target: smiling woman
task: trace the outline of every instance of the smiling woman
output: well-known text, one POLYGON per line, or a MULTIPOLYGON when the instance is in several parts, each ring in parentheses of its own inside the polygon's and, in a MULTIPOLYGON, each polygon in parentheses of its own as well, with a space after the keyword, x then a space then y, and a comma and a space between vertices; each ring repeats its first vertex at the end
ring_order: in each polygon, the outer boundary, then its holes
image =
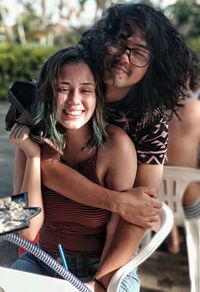
MULTIPOLYGON (((125 132, 116 126, 110 125, 104 121, 103 108, 103 87, 99 72, 96 67, 95 62, 88 56, 87 51, 77 46, 61 50, 49 58, 42 68, 37 84, 37 95, 35 105, 35 117, 32 122, 37 125, 41 125, 44 130, 43 135, 55 144, 64 152, 62 156, 43 145, 41 149, 29 136, 30 130, 27 126, 16 124, 11 128, 10 140, 19 147, 16 158, 16 180, 20 189, 28 192, 30 206, 39 206, 42 211, 40 216, 31 221, 28 229, 21 231, 22 236, 31 240, 39 233, 39 246, 57 259, 59 243, 62 245, 69 270, 84 282, 90 281, 90 285, 98 292, 106 290, 113 273, 130 259, 136 251, 146 229, 123 221, 118 215, 103 208, 82 204, 82 197, 76 202, 69 198, 68 187, 63 194, 57 186, 57 173, 54 178, 48 181, 45 170, 41 173, 41 158, 43 167, 43 161, 50 161, 51 166, 57 171, 57 167, 61 168, 64 175, 69 166, 77 171, 77 176, 87 178, 95 185, 106 186, 110 189, 121 191, 131 188, 134 182, 137 167, 136 152, 133 144, 125 132), (97 274, 103 276, 103 283, 94 279, 97 274), (51 160, 51 155, 56 156, 56 160, 51 160), (117 246, 111 243, 117 241, 117 246)), ((26 253, 13 264, 12 268, 51 276, 55 276, 53 271, 40 262, 31 253, 26 253)), ((131 285, 136 292, 139 288, 139 282, 135 271, 132 271, 122 285, 131 285)))
POLYGON ((82 62, 77 64, 68 64, 63 66, 60 71, 58 82, 57 107, 57 117, 58 121, 61 125, 67 129, 78 129, 85 125, 87 128, 87 123, 91 118, 95 109, 96 103, 95 82, 91 71, 85 63, 82 62), (81 75, 76 75, 78 71, 81 75))

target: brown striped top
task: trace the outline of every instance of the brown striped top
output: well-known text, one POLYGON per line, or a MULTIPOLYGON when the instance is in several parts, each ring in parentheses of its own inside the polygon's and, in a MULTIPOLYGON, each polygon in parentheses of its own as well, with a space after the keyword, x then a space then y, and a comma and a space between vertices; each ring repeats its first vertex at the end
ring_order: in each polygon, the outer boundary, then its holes
MULTIPOLYGON (((47 251, 56 255, 58 251, 57 245, 61 243, 65 253, 68 253, 75 256, 84 255, 100 257, 105 242, 106 230, 106 225, 110 217, 110 212, 106 210, 87 206, 73 201, 67 198, 44 186, 42 187, 43 197, 45 217, 45 221, 40 232, 40 245, 47 251)), ((95 183, 100 184, 99 180, 96 173, 96 163, 98 150, 94 155, 88 159, 79 163, 76 168, 79 172, 95 183)))

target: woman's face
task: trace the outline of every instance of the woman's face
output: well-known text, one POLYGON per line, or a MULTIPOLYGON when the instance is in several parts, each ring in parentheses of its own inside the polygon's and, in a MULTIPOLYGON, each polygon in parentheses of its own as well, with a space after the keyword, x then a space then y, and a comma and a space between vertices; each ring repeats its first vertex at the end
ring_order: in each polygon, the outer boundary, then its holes
POLYGON ((93 75, 89 67, 83 62, 72 64, 67 64, 63 66, 60 70, 58 82, 57 105, 57 118, 59 123, 64 127, 72 130, 79 129, 83 126, 88 123, 92 116, 94 112, 96 105, 95 83, 93 75))

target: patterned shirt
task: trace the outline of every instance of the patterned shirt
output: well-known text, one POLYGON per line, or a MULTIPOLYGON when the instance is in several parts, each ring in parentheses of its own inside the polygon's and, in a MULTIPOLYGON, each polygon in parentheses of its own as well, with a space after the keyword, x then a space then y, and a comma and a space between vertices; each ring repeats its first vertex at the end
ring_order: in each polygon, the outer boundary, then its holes
POLYGON ((126 102, 126 97, 121 100, 110 103, 106 103, 106 118, 108 122, 120 127, 121 128, 126 131, 126 132, 132 140, 136 148, 138 163, 141 164, 164 164, 166 159, 168 136, 168 124, 167 117, 158 109, 156 109, 152 112, 147 113, 141 117, 130 107, 130 103, 126 102))

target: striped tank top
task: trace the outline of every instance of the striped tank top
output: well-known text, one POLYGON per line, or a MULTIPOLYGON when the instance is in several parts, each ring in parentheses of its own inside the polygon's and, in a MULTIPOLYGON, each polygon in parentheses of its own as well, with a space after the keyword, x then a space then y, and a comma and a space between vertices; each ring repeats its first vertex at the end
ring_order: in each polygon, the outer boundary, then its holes
MULTIPOLYGON (((59 194, 43 185, 42 188, 45 217, 45 220, 40 232, 40 244, 43 249, 52 254, 57 254, 58 250, 57 247, 59 243, 61 243, 65 253, 76 256, 84 255, 100 257, 104 246, 106 234, 106 226, 111 214, 109 211, 84 205, 73 201, 59 194)), ((76 167, 76 170, 95 183, 100 184, 99 180, 96 173, 96 163, 98 150, 94 155, 88 159, 79 163, 76 167)))

